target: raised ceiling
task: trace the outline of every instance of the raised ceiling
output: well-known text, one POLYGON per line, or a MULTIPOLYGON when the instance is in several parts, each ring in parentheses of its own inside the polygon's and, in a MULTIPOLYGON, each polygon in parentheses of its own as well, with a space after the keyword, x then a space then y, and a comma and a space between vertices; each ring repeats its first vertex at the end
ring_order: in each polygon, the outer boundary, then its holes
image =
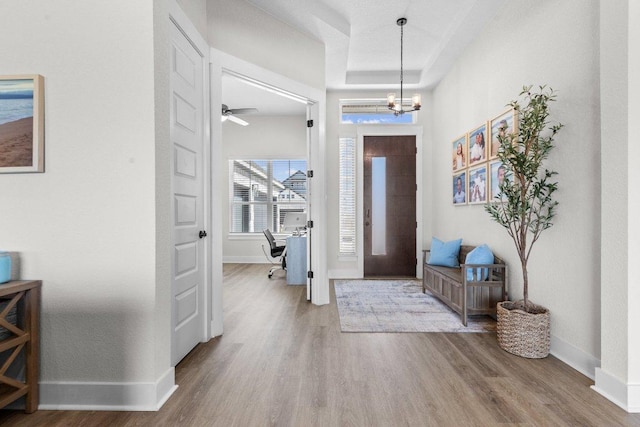
MULTIPOLYGON (((482 32, 506 0, 245 0, 296 29, 324 43, 326 59, 326 87, 331 90, 393 89, 399 87, 400 67, 400 28, 396 23, 397 18, 406 17, 408 21, 404 29, 404 86, 408 89, 429 89, 435 87, 451 68, 458 57, 477 35, 482 32)), ((227 75, 223 80, 223 101, 231 108, 257 107, 260 115, 277 115, 304 114, 304 106, 295 102, 247 85, 227 75)))
POLYGON ((325 44, 326 58, 326 83, 328 89, 362 89, 385 88, 399 84, 400 52, 400 28, 396 24, 397 18, 406 17, 408 21, 404 29, 404 55, 405 85, 410 88, 433 88, 447 72, 464 49, 484 28, 506 0, 246 0, 250 3, 302 32, 315 38, 325 44))

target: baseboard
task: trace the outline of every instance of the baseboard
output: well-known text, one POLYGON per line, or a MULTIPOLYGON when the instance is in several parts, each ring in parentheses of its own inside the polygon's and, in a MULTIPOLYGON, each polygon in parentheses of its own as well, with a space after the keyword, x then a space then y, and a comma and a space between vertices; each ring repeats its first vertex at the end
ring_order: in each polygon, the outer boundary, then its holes
POLYGON ((604 370, 600 368, 596 368, 596 376, 595 385, 591 388, 606 398, 629 413, 640 413, 640 384, 627 384, 617 378, 604 370))
POLYGON ((628 406, 627 411, 631 413, 640 413, 640 384, 634 384, 632 385, 628 385, 628 406))
POLYGON ((600 366, 600 360, 567 342, 551 334, 551 340, 550 353, 557 358, 579 372, 593 380, 595 380, 595 374, 596 368, 600 366))
POLYGON ((356 270, 352 269, 345 269, 343 270, 335 269, 333 270, 329 270, 327 274, 328 274, 328 279, 362 279, 362 275, 356 270))
POLYGON ((264 256, 223 256, 223 263, 251 264, 269 264, 269 263, 264 256))
POLYGON ((175 383, 175 371, 172 366, 156 383, 118 383, 96 382, 40 382, 40 410, 86 410, 109 411, 158 411, 178 387, 175 383))

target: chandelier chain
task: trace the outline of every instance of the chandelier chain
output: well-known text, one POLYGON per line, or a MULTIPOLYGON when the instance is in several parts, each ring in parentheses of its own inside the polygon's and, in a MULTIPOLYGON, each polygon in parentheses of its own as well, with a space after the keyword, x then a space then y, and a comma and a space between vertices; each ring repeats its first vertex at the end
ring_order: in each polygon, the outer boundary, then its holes
POLYGON ((389 93, 387 96, 388 109, 393 111, 394 115, 396 116, 407 113, 420 110, 421 106, 421 102, 420 95, 418 94, 413 95, 410 109, 405 110, 403 105, 404 64, 403 66, 404 59, 404 26, 407 22, 407 19, 403 17, 398 19, 396 22, 401 29, 401 36, 400 40, 401 44, 400 48, 400 96, 399 100, 396 98, 395 93, 389 93))
POLYGON ((400 57, 401 55, 401 65, 400 69, 401 73, 400 80, 400 106, 402 110, 403 94, 403 35, 404 25, 400 25, 401 29, 401 52, 400 57))

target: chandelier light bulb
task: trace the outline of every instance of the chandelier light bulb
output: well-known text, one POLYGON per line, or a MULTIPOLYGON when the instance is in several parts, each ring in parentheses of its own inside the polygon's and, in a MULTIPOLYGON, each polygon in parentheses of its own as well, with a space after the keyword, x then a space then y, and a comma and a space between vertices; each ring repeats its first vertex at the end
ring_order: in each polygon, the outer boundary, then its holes
POLYGON ((420 110, 421 106, 421 95, 419 94, 414 94, 412 98, 412 108, 415 110, 420 110))
POLYGON ((390 93, 387 95, 387 99, 388 107, 390 108, 394 108, 395 104, 395 93, 390 93))

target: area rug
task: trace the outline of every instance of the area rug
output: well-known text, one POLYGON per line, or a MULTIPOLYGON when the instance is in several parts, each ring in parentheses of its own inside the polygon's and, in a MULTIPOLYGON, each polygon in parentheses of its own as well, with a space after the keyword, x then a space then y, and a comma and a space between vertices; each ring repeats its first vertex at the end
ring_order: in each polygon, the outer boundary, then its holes
POLYGON ((334 286, 342 332, 493 332, 496 328, 496 322, 490 316, 468 316, 467 328, 462 324, 460 316, 428 292, 422 293, 422 283, 418 280, 334 280, 334 286))

